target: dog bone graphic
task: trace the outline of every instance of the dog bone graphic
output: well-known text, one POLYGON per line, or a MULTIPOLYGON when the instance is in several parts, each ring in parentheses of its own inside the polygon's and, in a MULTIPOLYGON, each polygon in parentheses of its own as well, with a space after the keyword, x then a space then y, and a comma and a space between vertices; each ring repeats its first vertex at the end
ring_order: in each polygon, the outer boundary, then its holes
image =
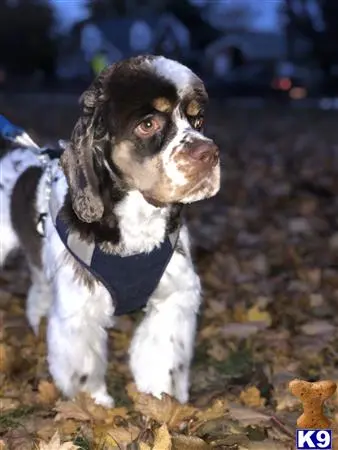
POLYGON ((325 429, 330 428, 331 422, 323 413, 323 403, 335 393, 337 386, 334 382, 329 380, 314 382, 309 382, 302 380, 296 379, 289 382, 289 390, 295 397, 299 398, 303 405, 303 414, 297 419, 297 427, 305 429, 325 429))

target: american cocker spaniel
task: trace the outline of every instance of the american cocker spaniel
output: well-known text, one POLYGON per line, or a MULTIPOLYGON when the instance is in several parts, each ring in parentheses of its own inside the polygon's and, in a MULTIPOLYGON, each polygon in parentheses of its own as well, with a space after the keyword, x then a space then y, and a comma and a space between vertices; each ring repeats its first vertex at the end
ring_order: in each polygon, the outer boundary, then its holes
POLYGON ((113 406, 113 400, 107 391, 105 380, 107 361, 107 329, 114 325, 114 317, 144 308, 145 314, 133 337, 129 352, 131 368, 138 390, 160 397, 163 391, 183 402, 188 401, 189 383, 189 368, 193 353, 196 319, 201 299, 201 287, 191 259, 188 232, 181 213, 183 205, 214 196, 220 188, 219 150, 214 142, 203 134, 203 122, 207 96, 203 83, 190 69, 179 63, 161 56, 140 56, 116 63, 104 70, 81 97, 81 113, 61 158, 52 159, 47 171, 30 149, 13 149, 0 160, 0 265, 13 248, 21 247, 27 257, 32 281, 27 300, 27 318, 36 333, 42 316, 48 316, 47 332, 49 369, 56 384, 66 396, 73 397, 80 391, 87 391, 100 405, 113 406))

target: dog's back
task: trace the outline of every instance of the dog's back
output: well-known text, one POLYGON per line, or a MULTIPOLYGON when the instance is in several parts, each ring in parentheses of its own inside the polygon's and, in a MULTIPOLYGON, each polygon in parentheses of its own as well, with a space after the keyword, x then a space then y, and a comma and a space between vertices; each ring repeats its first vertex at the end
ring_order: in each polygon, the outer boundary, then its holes
MULTIPOLYGON (((16 248, 20 247, 20 241, 22 241, 20 234, 32 228, 35 221, 35 202, 37 185, 42 173, 42 170, 38 160, 34 153, 28 149, 15 149, 5 154, 0 160, 0 266, 2 266, 9 253, 16 248)), ((37 253, 35 252, 28 252, 31 254, 37 253)), ((36 230, 34 230, 38 238, 36 230)))

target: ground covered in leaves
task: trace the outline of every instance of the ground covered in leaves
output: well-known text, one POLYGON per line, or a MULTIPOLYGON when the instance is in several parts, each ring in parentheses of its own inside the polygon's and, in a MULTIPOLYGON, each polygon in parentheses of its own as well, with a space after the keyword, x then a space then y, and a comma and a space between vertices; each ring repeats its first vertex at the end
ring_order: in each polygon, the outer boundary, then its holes
MULTIPOLYGON (((166 395, 161 400, 135 392, 127 362, 127 347, 141 314, 121 318, 110 334, 109 388, 118 406, 110 411, 96 406, 84 395, 71 402, 61 398, 49 377, 46 364, 45 323, 41 328, 39 337, 34 336, 27 325, 24 314, 24 300, 30 280, 21 254, 14 256, 0 275, 0 396, 0 448, 17 449, 84 449, 197 450, 201 449, 260 450, 293 449, 296 420, 301 412, 300 403, 288 392, 288 382, 297 377, 308 380, 331 379, 338 382, 338 214, 338 117, 331 112, 268 109, 262 110, 235 110, 217 106, 212 109, 208 130, 216 139, 222 150, 223 180, 221 192, 214 199, 190 206, 187 214, 193 238, 195 260, 204 286, 204 304, 201 312, 192 371, 191 404, 182 406, 166 395)), ((7 103, 1 99, 0 110, 18 123, 47 138, 67 137, 76 116, 75 108, 50 105, 47 123, 44 106, 7 103)), ((327 414, 338 423, 338 396, 327 402, 327 414)))

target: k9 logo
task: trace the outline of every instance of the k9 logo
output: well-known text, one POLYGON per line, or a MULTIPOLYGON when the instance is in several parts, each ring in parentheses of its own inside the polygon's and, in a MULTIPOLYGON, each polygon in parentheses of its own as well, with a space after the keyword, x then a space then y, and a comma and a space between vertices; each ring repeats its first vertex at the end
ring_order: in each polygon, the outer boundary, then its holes
POLYGON ((296 436, 296 446, 297 450, 304 449, 321 450, 325 449, 326 450, 332 450, 332 430, 329 429, 325 430, 317 429, 319 430, 297 429, 296 436))

